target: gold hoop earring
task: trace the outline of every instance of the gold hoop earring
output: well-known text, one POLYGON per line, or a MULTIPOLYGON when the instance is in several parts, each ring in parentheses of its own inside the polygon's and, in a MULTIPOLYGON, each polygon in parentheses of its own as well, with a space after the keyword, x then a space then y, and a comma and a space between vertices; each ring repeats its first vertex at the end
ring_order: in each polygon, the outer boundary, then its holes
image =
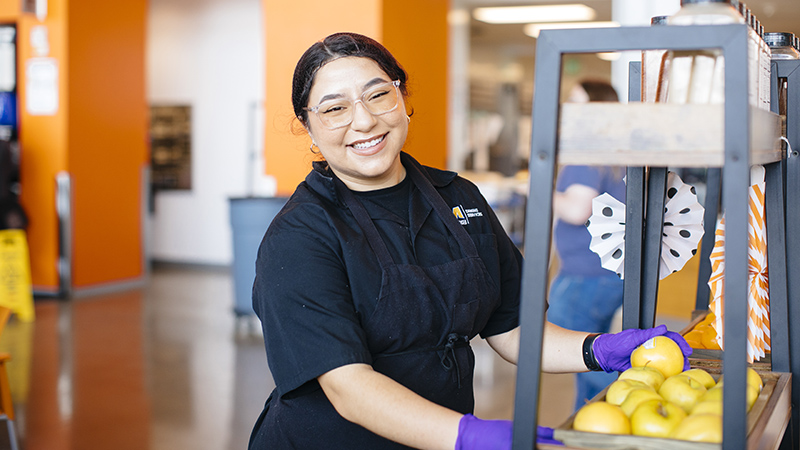
POLYGON ((314 150, 315 145, 317 148, 318 146, 312 141, 311 145, 310 146, 310 151, 315 154, 319 153, 319 152, 314 150))
POLYGON ((411 116, 409 115, 406 116, 407 118, 409 124, 411 121, 411 116))

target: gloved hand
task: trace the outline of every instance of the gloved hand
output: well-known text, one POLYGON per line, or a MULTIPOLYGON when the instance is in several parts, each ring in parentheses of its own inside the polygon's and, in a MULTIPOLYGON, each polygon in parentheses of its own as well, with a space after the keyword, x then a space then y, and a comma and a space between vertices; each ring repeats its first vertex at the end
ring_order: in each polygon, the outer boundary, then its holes
MULTIPOLYGON (((457 440, 455 450, 510 450, 512 443, 512 422, 507 420, 485 420, 479 419, 470 414, 465 414, 460 421, 457 440)), ((553 428, 538 426, 537 431, 537 443, 564 445, 553 439, 553 428)))
POLYGON ((507 420, 482 420, 470 414, 466 414, 462 418, 459 423, 458 435, 456 443, 455 450, 507 450, 511 448, 512 438, 512 422, 507 420))
POLYGON ((564 444, 554 438, 554 430, 548 427, 538 426, 537 429, 537 437, 536 442, 539 444, 547 444, 558 445, 563 446, 564 444))
POLYGON ((675 341, 679 346, 684 356, 684 371, 690 368, 688 357, 692 353, 692 349, 680 334, 668 331, 665 324, 654 328, 646 329, 628 329, 615 334, 601 334, 594 341, 592 349, 596 360, 604 372, 623 371, 631 367, 630 360, 631 353, 639 346, 651 338, 663 335, 675 341))

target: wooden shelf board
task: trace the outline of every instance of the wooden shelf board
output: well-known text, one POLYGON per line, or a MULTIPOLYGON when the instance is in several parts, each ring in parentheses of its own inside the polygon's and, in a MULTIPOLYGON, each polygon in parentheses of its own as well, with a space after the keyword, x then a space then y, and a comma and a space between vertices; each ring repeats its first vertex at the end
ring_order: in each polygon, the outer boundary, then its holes
MULTIPOLYGON (((679 167, 722 167, 724 160, 724 105, 685 105, 654 103, 631 103, 627 104, 594 102, 585 104, 565 103, 561 105, 558 160, 559 164, 679 167)), ((782 158, 781 141, 781 117, 771 112, 753 108, 750 114, 751 143, 750 164, 763 164, 778 161, 782 158)))

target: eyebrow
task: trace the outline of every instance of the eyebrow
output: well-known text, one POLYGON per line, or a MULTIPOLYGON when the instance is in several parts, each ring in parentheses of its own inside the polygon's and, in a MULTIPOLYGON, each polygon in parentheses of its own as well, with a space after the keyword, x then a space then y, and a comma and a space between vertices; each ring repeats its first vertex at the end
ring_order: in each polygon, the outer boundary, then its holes
MULTIPOLYGON (((376 77, 364 84, 363 90, 366 90, 376 85, 377 85, 389 82, 380 77, 376 77)), ((336 93, 332 94, 328 94, 322 97, 319 101, 320 104, 328 100, 336 99, 345 97, 340 93, 336 93)))

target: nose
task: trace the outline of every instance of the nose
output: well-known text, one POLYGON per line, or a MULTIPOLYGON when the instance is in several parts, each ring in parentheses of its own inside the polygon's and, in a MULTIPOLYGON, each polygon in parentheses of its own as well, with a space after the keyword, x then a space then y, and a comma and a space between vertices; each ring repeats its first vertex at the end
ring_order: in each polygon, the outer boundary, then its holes
POLYGON ((365 131, 370 129, 377 123, 376 119, 371 112, 367 110, 365 106, 361 100, 357 100, 353 106, 353 117, 351 125, 351 128, 357 131, 365 131))

